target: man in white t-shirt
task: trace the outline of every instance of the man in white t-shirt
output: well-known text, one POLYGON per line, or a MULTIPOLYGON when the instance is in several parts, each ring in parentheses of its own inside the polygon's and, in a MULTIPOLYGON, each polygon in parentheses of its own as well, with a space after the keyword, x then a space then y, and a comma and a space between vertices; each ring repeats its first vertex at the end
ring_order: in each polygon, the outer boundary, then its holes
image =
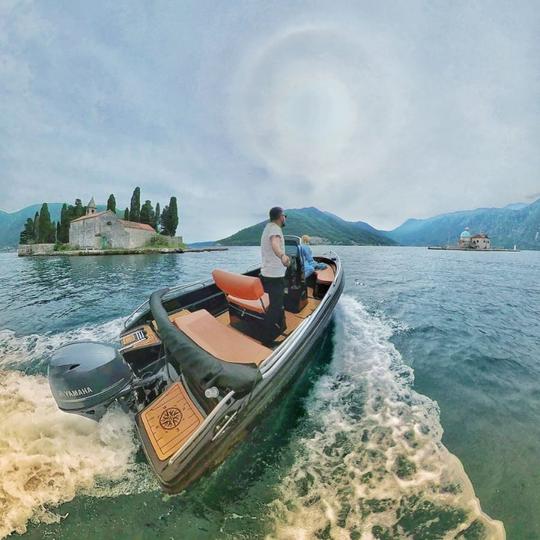
POLYGON ((266 330, 263 342, 269 345, 280 334, 285 331, 286 327, 284 312, 284 294, 285 282, 284 278, 286 270, 290 263, 289 257, 285 254, 285 245, 282 230, 286 221, 286 216, 281 207, 272 207, 269 213, 270 221, 264 228, 261 238, 261 256, 262 260, 261 277, 264 289, 268 293, 270 304, 265 318, 266 324, 266 330))

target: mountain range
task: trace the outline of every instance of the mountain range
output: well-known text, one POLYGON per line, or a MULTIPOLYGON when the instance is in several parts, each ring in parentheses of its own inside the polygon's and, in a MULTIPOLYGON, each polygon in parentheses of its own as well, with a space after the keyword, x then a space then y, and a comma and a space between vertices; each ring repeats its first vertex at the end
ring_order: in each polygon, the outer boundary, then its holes
MULTIPOLYGON (((540 198, 531 204, 519 203, 510 204, 503 208, 483 208, 447 213, 424 219, 410 219, 391 231, 378 230, 363 221, 353 222, 346 221, 335 215, 312 207, 299 209, 287 210, 287 218, 286 232, 295 235, 308 234, 322 239, 323 243, 350 245, 390 245, 421 246, 457 244, 459 236, 466 226, 473 233, 485 232, 490 236, 493 247, 511 248, 515 245, 522 249, 540 249, 540 198)), ((266 222, 259 222, 217 242, 222 245, 254 245, 258 244, 262 230, 266 222)))
MULTIPOLYGON (((521 203, 510 204, 502 208, 483 208, 447 213, 424 219, 410 219, 391 231, 379 230, 362 221, 347 221, 331 213, 312 207, 287 210, 287 220, 286 233, 297 235, 308 234, 322 243, 341 245, 396 245, 421 246, 455 244, 464 228, 468 226, 472 233, 485 232, 491 237, 493 247, 511 248, 515 245, 522 249, 540 249, 540 198, 531 204, 521 203)), ((26 220, 40 210, 41 204, 36 204, 12 213, 0 211, 0 248, 13 247, 18 244, 19 236, 26 220)), ((197 245, 207 245, 218 244, 227 246, 242 245, 258 245, 266 220, 245 228, 226 238, 217 241, 198 243, 197 245)), ((62 203, 48 203, 51 220, 59 220, 62 203)), ((106 206, 98 205, 100 211, 106 206)))
POLYGON ((484 208, 448 213, 425 219, 409 219, 394 230, 384 232, 385 235, 402 245, 419 246, 456 244, 460 234, 468 226, 472 234, 481 232, 488 233, 493 247, 511 248, 515 245, 522 249, 540 249, 540 199, 530 204, 521 203, 511 204, 502 208, 484 208))
MULTIPOLYGON (((396 245, 397 243, 365 222, 350 222, 330 213, 312 207, 297 209, 287 209, 287 219, 285 233, 300 236, 306 233, 324 243, 338 245, 396 245)), ((229 246, 240 245, 256 245, 260 243, 261 234, 267 221, 263 221, 241 230, 234 234, 217 242, 221 245, 229 246)))

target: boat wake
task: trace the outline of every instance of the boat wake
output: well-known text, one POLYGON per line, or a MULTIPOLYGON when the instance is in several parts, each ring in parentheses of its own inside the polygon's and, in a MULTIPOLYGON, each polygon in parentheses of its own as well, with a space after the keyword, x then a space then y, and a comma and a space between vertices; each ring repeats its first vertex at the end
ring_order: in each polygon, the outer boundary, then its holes
POLYGON ((99 325, 87 325, 64 332, 58 333, 34 334, 23 336, 19 336, 11 330, 0 330, 0 369, 28 369, 33 372, 45 372, 49 354, 56 349, 71 342, 84 340, 106 342, 115 342, 122 328, 124 319, 118 318, 99 325))
POLYGON ((97 423, 88 419, 59 411, 51 394, 47 379, 41 374, 29 375, 7 368, 38 372, 44 370, 47 353, 60 345, 80 339, 114 340, 122 321, 118 320, 94 327, 86 327, 55 335, 18 337, 10 331, 2 331, 0 350, 0 539, 13 532, 24 533, 29 521, 52 523, 62 518, 54 509, 57 505, 71 500, 78 494, 97 496, 113 496, 125 493, 135 493, 158 488, 146 464, 134 462, 138 448, 131 419, 119 409, 112 409, 97 423))
POLYGON ((441 443, 442 432, 437 404, 412 390, 413 374, 390 341, 393 329, 383 319, 370 315, 357 300, 344 296, 337 309, 334 354, 330 373, 319 380, 307 403, 308 419, 304 431, 295 442, 295 462, 279 490, 280 496, 273 504, 274 530, 270 538, 332 538, 381 539, 422 538, 505 539, 504 525, 484 514, 460 462, 441 443))
MULTIPOLYGON (((359 540, 415 538, 505 539, 503 524, 485 516, 459 460, 444 448, 437 404, 412 390, 413 374, 390 341, 393 332, 401 330, 382 318, 369 314, 357 300, 344 296, 336 311, 335 346, 330 372, 317 381, 306 407, 308 416, 290 442, 295 460, 277 489, 280 496, 272 503, 271 525, 273 538, 355 538, 359 540)), ((140 493, 160 489, 146 464, 135 461, 138 446, 130 418, 117 409, 111 409, 99 423, 58 411, 44 374, 48 353, 66 343, 83 339, 114 342, 123 322, 119 319, 95 326, 87 326, 59 334, 19 336, 9 331, 0 331, 0 538, 26 530, 29 521, 50 523, 62 519, 56 507, 80 494, 103 496, 140 493)))

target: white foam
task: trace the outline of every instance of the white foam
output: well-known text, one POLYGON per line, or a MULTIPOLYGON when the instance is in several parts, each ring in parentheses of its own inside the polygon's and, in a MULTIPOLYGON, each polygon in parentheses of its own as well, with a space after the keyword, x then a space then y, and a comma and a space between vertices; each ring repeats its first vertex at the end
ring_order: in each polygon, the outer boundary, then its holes
POLYGON ((43 363, 51 352, 63 345, 76 341, 85 341, 83 340, 106 342, 113 342, 119 334, 125 319, 120 318, 98 325, 87 325, 60 333, 33 334, 20 336, 11 330, 5 329, 0 330, 0 369, 15 368, 29 364, 35 365, 43 363))
POLYGON ((134 460, 137 444, 134 437, 132 420, 118 409, 110 410, 99 423, 79 416, 59 411, 50 392, 46 378, 41 376, 26 376, 20 373, 2 371, 0 375, 0 539, 12 532, 23 533, 29 519, 47 522, 59 521, 60 517, 52 509, 59 504, 71 500, 81 489, 90 494, 105 495, 137 491, 153 488, 150 483, 139 482, 150 474, 144 472, 147 466, 134 464, 134 460))
MULTIPOLYGON (((109 410, 99 423, 79 416, 59 411, 49 389, 48 381, 41 375, 29 376, 17 371, 0 371, 0 539, 12 532, 24 533, 29 520, 48 522, 58 521, 60 517, 53 508, 74 498, 78 493, 95 496, 113 496, 159 489, 147 465, 143 463, 136 464, 134 458, 138 447, 132 419, 117 408, 109 410)), ((117 319, 97 326, 86 325, 63 333, 39 335, 19 336, 8 330, 0 330, 0 368, 43 367, 50 353, 57 348, 73 341, 86 340, 113 342, 117 337, 124 319, 117 319)))
POLYGON ((318 382, 307 405, 309 418, 314 427, 308 436, 303 436, 296 442, 295 461, 280 489, 280 498, 273 503, 275 530, 271 538, 311 538, 318 534, 333 538, 348 538, 352 536, 366 540, 376 538, 377 529, 397 532, 400 538, 409 534, 398 521, 405 511, 418 511, 422 502, 435 505, 434 516, 439 512, 461 510, 463 514, 453 530, 446 532, 444 538, 453 538, 472 524, 483 529, 485 538, 503 539, 505 535, 503 524, 490 519, 483 512, 460 462, 441 443, 442 432, 437 404, 412 390, 413 374, 390 341, 392 326, 382 319, 371 315, 353 298, 344 296, 337 309, 334 354, 330 373, 318 382))

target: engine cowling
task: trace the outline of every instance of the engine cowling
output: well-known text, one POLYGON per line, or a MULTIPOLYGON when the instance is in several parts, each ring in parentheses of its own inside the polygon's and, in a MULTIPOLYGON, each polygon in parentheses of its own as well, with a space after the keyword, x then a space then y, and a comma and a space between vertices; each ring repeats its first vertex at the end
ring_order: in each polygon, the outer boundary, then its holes
POLYGON ((62 347, 54 352, 50 360, 48 371, 48 377, 51 390, 58 406, 63 411, 82 415, 97 420, 104 414, 108 406, 115 400, 127 394, 131 389, 134 375, 130 367, 124 360, 119 351, 110 345, 92 342, 77 342, 62 347))

